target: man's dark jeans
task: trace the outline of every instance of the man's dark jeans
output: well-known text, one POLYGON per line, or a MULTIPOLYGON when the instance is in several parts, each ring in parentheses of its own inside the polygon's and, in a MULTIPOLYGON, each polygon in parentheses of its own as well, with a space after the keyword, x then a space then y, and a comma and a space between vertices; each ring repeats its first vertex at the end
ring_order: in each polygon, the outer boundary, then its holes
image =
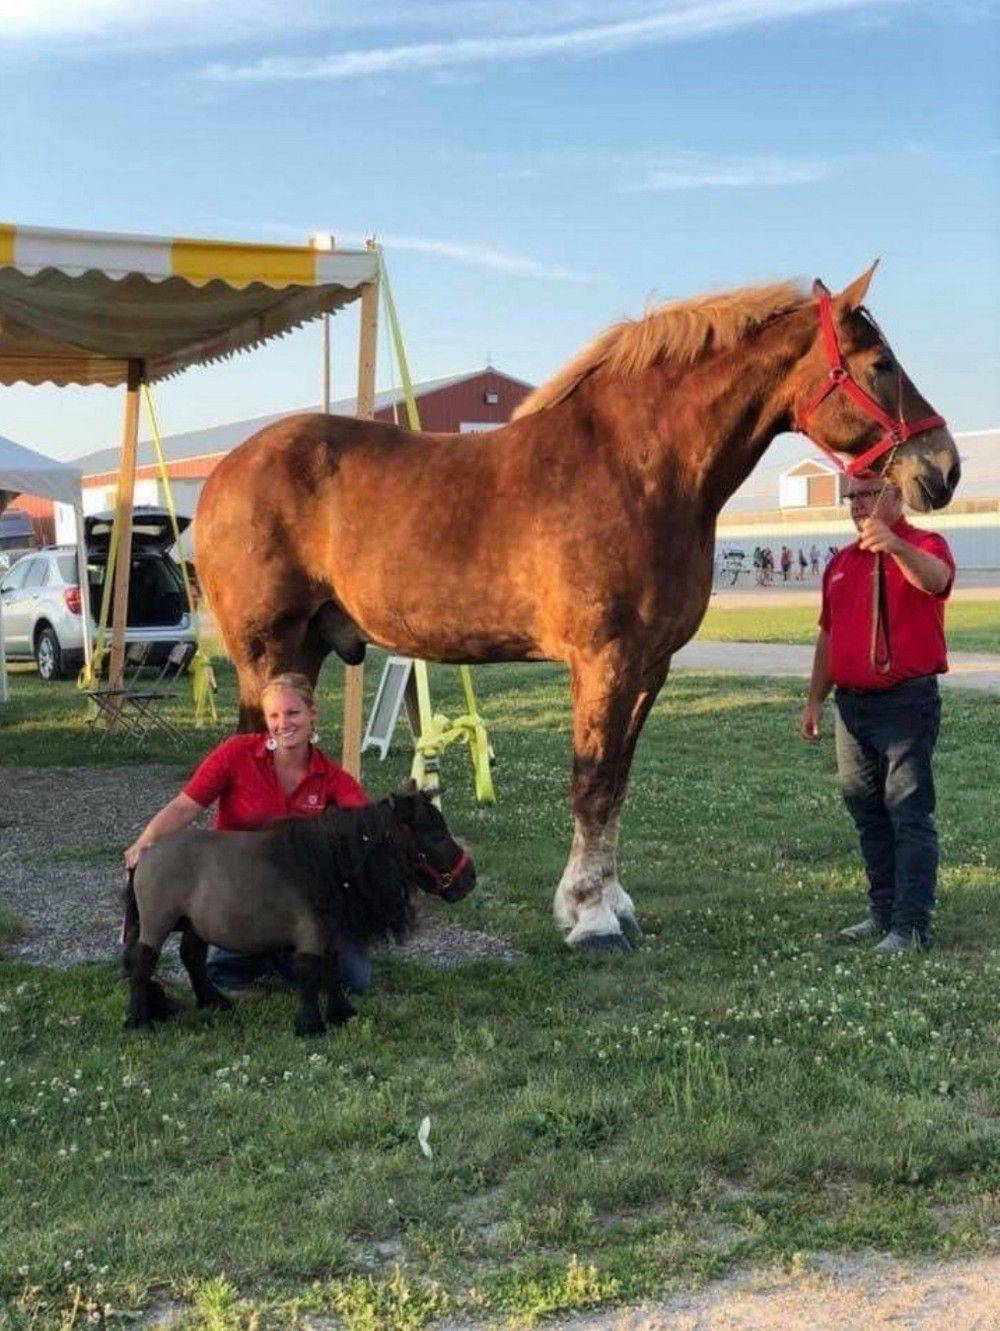
MULTIPOLYGON (((293 983, 292 948, 257 954, 246 954, 213 946, 209 952, 206 970, 211 981, 221 987, 232 990, 247 989, 263 979, 275 978, 287 984, 293 983)), ((372 970, 371 961, 364 953, 350 949, 345 949, 338 953, 338 965, 342 984, 348 993, 361 994, 369 987, 372 970)))
POLYGON ((933 817, 935 800, 931 761, 940 721, 940 699, 936 675, 910 680, 885 691, 837 690, 835 738, 840 790, 858 831, 869 884, 871 914, 888 927, 925 936, 934 902, 938 859, 938 842, 933 817))

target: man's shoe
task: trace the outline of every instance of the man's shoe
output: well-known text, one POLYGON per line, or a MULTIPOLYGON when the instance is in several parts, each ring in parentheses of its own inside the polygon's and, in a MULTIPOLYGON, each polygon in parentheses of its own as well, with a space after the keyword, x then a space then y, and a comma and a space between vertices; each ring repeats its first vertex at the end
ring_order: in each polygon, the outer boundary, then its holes
POLYGON ((872 955, 883 956, 893 956, 900 955, 913 945, 920 951, 926 951, 930 945, 927 936, 922 934, 917 929, 905 930, 892 929, 872 950, 872 955))
POLYGON ((870 915, 866 920, 840 930, 838 936, 841 941, 848 943, 857 943, 866 942, 880 938, 887 933, 889 925, 870 915))

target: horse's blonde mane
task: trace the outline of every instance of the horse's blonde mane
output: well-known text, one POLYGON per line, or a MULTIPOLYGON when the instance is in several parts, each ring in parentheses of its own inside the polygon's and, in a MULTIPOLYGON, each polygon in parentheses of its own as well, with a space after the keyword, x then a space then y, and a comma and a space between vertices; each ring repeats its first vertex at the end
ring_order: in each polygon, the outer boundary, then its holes
POLYGON ((803 304, 808 297, 797 282, 785 282, 696 297, 685 301, 662 304, 647 311, 640 319, 623 319, 596 337, 557 373, 530 394, 514 411, 512 420, 545 410, 568 397, 585 377, 598 370, 613 378, 628 378, 661 361, 683 366, 692 364, 708 352, 733 347, 762 324, 803 304))

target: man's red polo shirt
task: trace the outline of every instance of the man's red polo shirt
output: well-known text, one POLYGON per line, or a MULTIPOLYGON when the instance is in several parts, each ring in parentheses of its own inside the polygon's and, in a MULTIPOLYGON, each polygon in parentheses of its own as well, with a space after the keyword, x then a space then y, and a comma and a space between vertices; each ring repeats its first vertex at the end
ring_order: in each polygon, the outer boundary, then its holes
POLYGON ((280 818, 314 816, 330 805, 341 807, 361 807, 369 803, 364 790, 351 776, 314 746, 310 746, 307 774, 290 796, 285 796, 278 782, 273 755, 265 746, 265 737, 259 734, 241 734, 227 739, 205 757, 183 789, 184 794, 205 808, 219 799, 212 827, 222 830, 252 830, 280 818))
POLYGON ((884 690, 911 678, 948 671, 943 621, 944 603, 950 593, 954 577, 954 561, 947 543, 938 534, 913 527, 901 517, 890 529, 911 544, 944 562, 952 573, 945 591, 936 595, 919 590, 908 581, 890 554, 883 557, 890 652, 890 668, 885 675, 874 670, 870 660, 874 553, 861 550, 856 541, 840 550, 827 567, 823 575, 820 627, 828 633, 828 668, 831 679, 839 687, 858 690, 884 690))

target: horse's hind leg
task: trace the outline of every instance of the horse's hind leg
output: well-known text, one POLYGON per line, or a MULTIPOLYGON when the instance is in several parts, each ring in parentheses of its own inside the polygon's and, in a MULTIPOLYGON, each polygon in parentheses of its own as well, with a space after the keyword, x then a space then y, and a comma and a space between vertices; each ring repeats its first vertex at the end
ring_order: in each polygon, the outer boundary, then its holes
POLYGON ((160 953, 144 943, 136 942, 127 949, 125 962, 129 978, 130 1000, 124 1025, 126 1029, 148 1029, 152 1028, 153 1014, 150 998, 150 982, 160 953))
POLYGON ((323 1034, 326 1028, 318 1004, 318 999, 324 976, 324 960, 321 955, 296 951, 293 961, 294 984, 298 995, 298 1004, 293 1020, 293 1031, 298 1036, 313 1036, 323 1034))
POLYGON ((357 1011, 348 1001, 341 977, 337 953, 329 950, 324 957, 324 966, 323 981, 326 993, 327 1003, 326 1017, 329 1024, 339 1026, 345 1024, 357 1011))
POLYGON ((225 1011, 232 1010, 233 1004, 209 979, 206 968, 206 961, 208 946, 192 927, 188 926, 183 929, 180 945, 180 955, 190 980, 199 1008, 210 1008, 225 1011))

